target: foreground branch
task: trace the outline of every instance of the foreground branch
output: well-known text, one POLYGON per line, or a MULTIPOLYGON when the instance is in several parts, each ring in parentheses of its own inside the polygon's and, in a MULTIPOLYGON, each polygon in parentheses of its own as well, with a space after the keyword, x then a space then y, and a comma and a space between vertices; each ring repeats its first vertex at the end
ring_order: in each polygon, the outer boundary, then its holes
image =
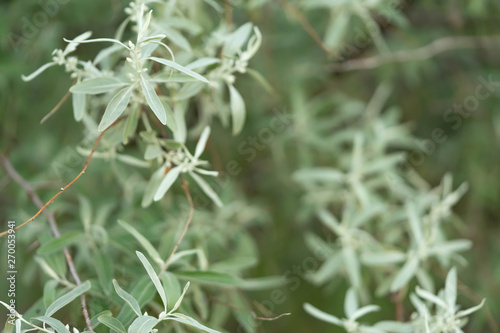
MULTIPOLYGON (((44 205, 39 196, 35 192, 32 187, 14 168, 6 156, 0 153, 0 162, 4 168, 8 176, 18 184, 19 184, 36 206, 41 209, 44 205)), ((68 266, 72 276, 78 286, 81 285, 81 280, 75 268, 72 258, 68 249, 64 246, 63 251, 68 266)), ((54 215, 52 212, 46 210, 42 212, 46 215, 49 222, 50 228, 52 233, 55 238, 60 238, 60 233, 57 226, 54 215)), ((84 294, 80 295, 82 311, 88 329, 93 332, 93 330, 86 303, 86 299, 84 294)))
POLYGON ((404 50, 371 57, 358 59, 332 65, 330 69, 334 72, 343 72, 357 70, 364 70, 376 68, 391 63, 397 63, 413 61, 419 61, 431 58, 441 53, 452 50, 458 49, 483 47, 484 48, 500 45, 500 36, 482 37, 469 37, 461 36, 459 37, 447 37, 436 40, 429 44, 420 48, 412 50, 404 50))
MULTIPOLYGON (((87 158, 82 170, 73 180, 64 187, 60 189, 60 191, 51 198, 48 202, 41 206, 38 212, 33 216, 29 219, 13 229, 17 230, 21 228, 31 222, 37 217, 63 192, 75 183, 85 172, 91 159, 99 144, 103 136, 109 129, 113 127, 119 122, 127 116, 122 116, 124 117, 119 118, 102 132, 100 134, 97 138, 91 151, 87 158)), ((0 233, 0 238, 8 234, 8 230, 0 233)))

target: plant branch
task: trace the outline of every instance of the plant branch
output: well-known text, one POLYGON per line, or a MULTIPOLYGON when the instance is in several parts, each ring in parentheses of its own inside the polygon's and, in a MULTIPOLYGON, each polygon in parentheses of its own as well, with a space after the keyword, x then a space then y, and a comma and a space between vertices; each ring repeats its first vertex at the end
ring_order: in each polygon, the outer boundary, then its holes
POLYGON ((335 64, 330 67, 333 72, 342 72, 358 70, 364 70, 376 68, 386 64, 425 60, 433 57, 447 51, 458 49, 483 47, 486 48, 499 43, 500 41, 500 36, 482 37, 474 37, 461 36, 457 37, 447 37, 438 39, 425 46, 412 50, 405 50, 364 58, 353 60, 347 62, 335 64))
POLYGON ((40 124, 42 124, 56 112, 59 110, 59 109, 64 103, 68 98, 71 93, 68 91, 58 103, 50 112, 41 119, 40 124))
POLYGON ((192 221, 193 216, 194 212, 194 204, 189 190, 188 183, 185 179, 183 179, 182 186, 184 190, 189 203, 190 209, 189 216, 182 233, 170 255, 163 265, 161 269, 160 273, 166 270, 172 258, 176 252, 187 232, 192 221))
MULTIPOLYGON (((0 162, 4 168, 9 177, 21 186, 21 187, 36 206, 41 209, 44 205, 41 199, 35 192, 33 188, 14 168, 7 157, 0 153, 0 162)), ((68 249, 64 246, 63 251, 68 266, 72 276, 78 286, 81 285, 81 280, 77 272, 72 258, 68 249)), ((47 210, 43 211, 48 219, 51 231, 55 238, 60 238, 60 233, 53 213, 47 210)), ((86 303, 86 298, 84 294, 80 295, 82 311, 88 329, 93 332, 93 330, 86 303)))
POLYGON ((296 18, 303 28, 318 45, 329 55, 342 61, 344 58, 336 52, 327 47, 323 42, 321 38, 305 17, 299 10, 286 0, 279 0, 282 7, 289 13, 296 18))
POLYGON ((264 321, 273 321, 278 319, 284 316, 288 316, 292 314, 290 313, 283 313, 274 317, 262 317, 257 315, 254 311, 244 308, 236 306, 233 304, 220 300, 209 295, 209 299, 215 302, 233 309, 239 311, 243 311, 251 314, 254 319, 264 321))
MULTIPOLYGON (((38 212, 29 219, 18 226, 13 230, 18 230, 34 220, 62 193, 76 182, 85 172, 91 159, 99 144, 103 136, 110 128, 114 127, 117 123, 127 117, 125 116, 119 118, 102 132, 99 134, 89 155, 87 158, 82 170, 73 180, 64 187, 60 189, 60 191, 51 198, 48 202, 41 206, 38 212)), ((0 233, 0 237, 5 236, 9 231, 5 231, 0 233)))

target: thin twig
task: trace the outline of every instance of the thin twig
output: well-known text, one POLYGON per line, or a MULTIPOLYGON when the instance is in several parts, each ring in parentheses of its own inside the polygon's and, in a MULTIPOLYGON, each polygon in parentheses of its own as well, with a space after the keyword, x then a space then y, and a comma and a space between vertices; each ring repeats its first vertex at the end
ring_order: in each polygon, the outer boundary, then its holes
POLYGON ((50 112, 41 119, 40 124, 42 124, 56 112, 58 111, 58 110, 63 104, 67 99, 71 93, 68 91, 58 103, 50 112))
POLYGON ((403 301, 403 296, 402 294, 403 290, 401 290, 398 292, 391 293, 391 299, 392 301, 395 305, 396 309, 395 320, 399 322, 403 322, 405 318, 405 313, 403 301))
POLYGON ((254 319, 264 321, 273 321, 278 319, 284 316, 288 316, 292 314, 290 313, 283 313, 274 317, 262 317, 257 315, 254 311, 244 308, 236 306, 235 305, 225 301, 220 300, 209 295, 209 299, 213 301, 222 305, 224 305, 235 310, 242 311, 246 312, 251 314, 254 319))
POLYGON ((189 203, 190 209, 189 216, 182 233, 170 255, 163 265, 160 272, 162 272, 166 270, 172 258, 176 252, 187 232, 191 223, 193 217, 194 211, 194 204, 189 190, 188 183, 185 179, 183 179, 182 186, 184 190, 189 203))
MULTIPOLYGON (((21 228, 31 222, 37 217, 63 192, 71 186, 84 174, 93 155, 97 148, 99 143, 104 135, 109 129, 113 127, 119 122, 127 116, 124 116, 119 118, 102 132, 100 134, 97 138, 91 151, 87 158, 82 170, 73 180, 64 187, 60 189, 60 191, 56 194, 46 203, 40 208, 38 212, 29 219, 18 226, 13 230, 17 230, 21 228)), ((9 233, 6 231, 0 233, 0 237, 2 237, 9 233)))
POLYGON ((278 0, 284 9, 297 19, 303 28, 310 36, 327 54, 340 60, 343 60, 344 58, 336 52, 332 50, 324 44, 321 38, 318 34, 310 24, 302 13, 295 7, 286 0, 278 0))
MULTIPOLYGON (((6 156, 0 153, 0 161, 10 178, 19 184, 36 206, 41 209, 44 205, 41 199, 35 192, 32 187, 14 168, 6 156)), ((70 271, 77 285, 78 286, 82 284, 74 265, 72 258, 68 249, 64 246, 63 252, 70 271)), ((55 238, 60 238, 60 233, 53 213, 47 210, 43 211, 48 219, 51 231, 55 238)), ((93 332, 93 330, 86 303, 86 298, 84 294, 80 295, 82 311, 88 329, 93 332)))
MULTIPOLYGON (((479 295, 472 290, 465 284, 459 280, 458 281, 458 288, 466 297, 475 302, 479 303, 483 300, 482 299, 479 295)), ((492 314, 487 302, 483 308, 483 310, 486 316, 489 325, 492 330, 492 332, 497 333, 499 332, 499 327, 492 314)))
POLYGON ((431 58, 441 53, 456 49, 483 47, 489 47, 500 42, 500 36, 482 37, 474 37, 461 36, 457 37, 447 37, 436 40, 425 46, 412 50, 405 50, 364 58, 347 61, 349 62, 335 64, 331 66, 332 71, 337 72, 343 72, 357 70, 363 70, 372 69, 390 63, 397 63, 413 61, 419 61, 431 58))

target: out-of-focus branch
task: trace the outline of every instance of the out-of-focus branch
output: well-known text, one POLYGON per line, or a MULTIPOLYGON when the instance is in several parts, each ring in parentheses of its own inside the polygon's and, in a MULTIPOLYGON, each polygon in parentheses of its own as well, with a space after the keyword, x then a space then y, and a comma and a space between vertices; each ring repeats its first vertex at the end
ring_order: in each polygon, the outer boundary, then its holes
POLYGON ((343 57, 336 52, 327 47, 323 42, 321 38, 318 34, 310 24, 305 17, 299 10, 286 0, 279 0, 280 3, 285 10, 289 13, 296 18, 303 28, 318 45, 329 55, 342 61, 343 57))
MULTIPOLYGON (((58 193, 57 193, 46 203, 41 206, 38 212, 29 219, 16 227, 15 226, 15 231, 23 227, 34 220, 37 217, 63 192, 74 184, 85 172, 91 159, 99 144, 103 136, 110 128, 114 127, 117 123, 127 117, 125 116, 119 118, 113 123, 103 131, 100 134, 97 138, 91 151, 87 158, 82 170, 73 180, 64 187, 60 189, 58 193)), ((0 237, 5 236, 9 231, 5 231, 0 233, 0 237)))
POLYGON ((376 68, 391 63, 397 63, 413 61, 419 61, 431 58, 444 52, 452 50, 470 48, 483 48, 500 47, 500 36, 480 37, 473 37, 461 36, 459 37, 447 37, 436 40, 425 46, 412 50, 404 50, 375 56, 371 57, 358 59, 332 65, 330 69, 334 72, 342 72, 358 70, 364 70, 376 68))
MULTIPOLYGON (((14 168, 7 157, 0 153, 0 162, 4 168, 8 176, 18 184, 21 186, 21 187, 36 206, 41 209, 44 205, 40 198, 33 189, 33 188, 14 168)), ((77 272, 72 258, 68 249, 64 246, 63 251, 69 269, 73 278, 78 286, 81 285, 81 280, 77 272)), ((51 231, 54 237, 58 238, 61 236, 53 213, 45 209, 43 212, 48 219, 51 231)), ((82 311, 88 330, 93 331, 91 322, 86 304, 86 298, 84 294, 80 295, 82 311)))

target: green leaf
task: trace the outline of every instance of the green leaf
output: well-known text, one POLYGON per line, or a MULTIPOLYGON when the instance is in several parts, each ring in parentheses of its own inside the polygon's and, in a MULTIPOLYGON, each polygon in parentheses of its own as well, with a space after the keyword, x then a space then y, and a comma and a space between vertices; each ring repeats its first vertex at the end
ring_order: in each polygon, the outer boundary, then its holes
POLYGON ((146 270, 149 276, 157 290, 163 302, 164 306, 164 310, 166 311, 168 305, 166 296, 165 291, 155 271, 147 259, 141 252, 137 251, 136 252, 136 253, 146 270))
POLYGON ((205 180, 193 172, 189 171, 190 176, 191 176, 202 189, 207 196, 219 207, 223 207, 222 201, 221 201, 219 197, 216 193, 209 185, 205 180))
POLYGON ((141 205, 144 208, 149 206, 153 201, 154 196, 158 188, 160 183, 164 177, 165 167, 161 167, 152 175, 146 186, 141 205))
POLYGON ((80 93, 73 93, 72 96, 72 102, 74 117, 75 120, 78 121, 82 120, 83 117, 85 112, 86 104, 86 94, 80 93))
POLYGON ((78 286, 72 290, 60 297, 56 300, 46 309, 45 316, 51 316, 60 309, 65 306, 71 302, 76 298, 90 289, 91 285, 90 281, 86 281, 86 282, 78 286))
POLYGON ((133 104, 131 108, 131 110, 126 120, 125 125, 123 129, 122 143, 127 143, 129 138, 134 134, 137 128, 139 118, 140 114, 140 109, 138 105, 137 104, 133 104))
POLYGON ((190 285, 190 282, 188 281, 183 289, 183 291, 182 293, 176 302, 174 306, 171 311, 171 312, 175 312, 180 306, 190 285))
POLYGON ((316 181, 337 182, 341 182, 346 177, 343 173, 335 169, 331 168, 320 168, 311 168, 299 170, 294 173, 293 177, 296 181, 305 182, 316 181))
POLYGON ((114 78, 104 77, 96 77, 98 78, 93 78, 80 82, 76 84, 70 88, 70 92, 74 93, 87 94, 99 94, 109 92, 120 88, 128 84, 123 82, 122 82, 114 78))
POLYGON ((39 68, 34 72, 31 74, 27 76, 21 75, 22 80, 26 82, 30 81, 47 69, 50 67, 55 66, 56 64, 55 62, 51 62, 44 65, 39 68))
POLYGON ((37 253, 45 255, 62 250, 63 248, 73 244, 81 242, 84 238, 84 234, 80 231, 72 231, 74 232, 69 232, 63 235, 58 238, 55 238, 45 243, 38 249, 37 253))
POLYGON ((201 155, 205 149, 206 145, 207 142, 210 135, 210 127, 208 126, 206 126, 202 132, 196 146, 194 155, 195 159, 198 159, 201 155))
POLYGON ((133 87, 129 86, 124 88, 117 93, 111 100, 106 109, 99 125, 97 129, 101 132, 103 131, 116 121, 122 114, 128 105, 129 103, 133 87))
POLYGON ((142 316, 137 318, 136 318, 133 323, 129 326, 128 333, 150 333, 153 328, 158 324, 158 319, 155 318, 150 316, 142 316))
POLYGON ((42 323, 44 323, 49 325, 59 333, 70 333, 70 332, 61 321, 58 320, 49 316, 39 316, 32 319, 37 320, 44 322, 42 323))
POLYGON ((246 109, 245 104, 243 99, 239 93, 232 85, 228 85, 230 93, 230 104, 232 117, 233 129, 233 135, 237 135, 242 129, 245 121, 246 109))
POLYGON ((342 326, 342 323, 340 319, 334 316, 320 310, 313 306, 308 303, 304 303, 304 310, 316 318, 328 323, 330 323, 338 326, 342 326))
POLYGON ((284 285, 285 281, 282 276, 268 276, 266 277, 259 278, 245 279, 238 287, 239 289, 244 290, 259 290, 276 288, 284 285))
POLYGON ((171 272, 165 271, 160 276, 164 288, 166 292, 167 301, 169 306, 167 309, 168 311, 172 311, 171 310, 181 295, 181 285, 177 277, 171 272))
POLYGON ((56 295, 56 288, 58 284, 58 281, 56 280, 51 279, 45 283, 43 293, 43 302, 46 309, 50 304, 54 302, 56 295))
POLYGON ((104 291, 109 294, 111 290, 111 284, 113 276, 113 264, 109 256, 110 256, 106 251, 99 249, 92 254, 93 261, 98 280, 104 291))
POLYGON ((148 104, 156 116, 164 126, 167 122, 167 118, 165 110, 157 94, 153 87, 146 79, 142 78, 141 81, 141 87, 144 95, 148 104))
POLYGON ((118 283, 114 278, 113 281, 113 285, 117 294, 126 302, 137 315, 137 316, 141 316, 141 310, 137 300, 131 295, 120 287, 118 283))
POLYGON ((242 279, 232 275, 224 273, 209 271, 175 271, 174 273, 179 279, 192 281, 197 282, 203 284, 221 286, 238 286, 244 284, 244 282, 242 279))
POLYGON ((98 317, 98 321, 115 331, 121 333, 126 333, 125 327, 123 325, 120 321, 113 317, 111 316, 103 315, 98 317))
POLYGON ((144 156, 144 159, 147 160, 155 159, 162 155, 163 151, 162 150, 159 146, 154 144, 151 144, 147 146, 144 156))
POLYGON ((168 317, 169 320, 173 320, 187 325, 192 326, 204 332, 213 333, 221 333, 221 332, 214 330, 203 325, 194 319, 190 317, 180 313, 175 313, 168 317))
POLYGON ((223 55, 227 57, 231 57, 235 55, 239 51, 240 51, 245 42, 247 41, 252 31, 253 25, 252 23, 246 23, 233 32, 228 38, 224 46, 223 55))
POLYGON ((202 58, 198 59, 191 63, 185 66, 187 68, 192 70, 193 69, 205 67, 210 66, 214 64, 222 62, 221 61, 221 60, 217 58, 210 58, 206 57, 208 58, 202 58))
POLYGON ((157 250, 154 247, 149 241, 147 238, 146 238, 134 228, 134 227, 122 220, 118 220, 118 224, 121 226, 135 238, 141 245, 146 251, 151 258, 158 264, 161 266, 164 262, 161 257, 157 250))
POLYGON ((347 292, 345 297, 344 304, 344 312, 347 317, 348 318, 352 318, 354 313, 358 310, 359 304, 358 306, 358 301, 356 297, 355 289, 351 287, 347 292))
POLYGON ((418 268, 419 263, 419 259, 416 257, 412 257, 405 263, 396 276, 393 281, 391 285, 391 291, 396 291, 400 289, 408 283, 415 274, 418 268))
POLYGON ((154 201, 158 201, 161 200, 166 193, 176 180, 178 177, 181 171, 181 166, 177 166, 173 168, 172 168, 163 179, 160 184, 154 196, 154 201))
POLYGON ((199 74, 179 64, 169 60, 155 57, 151 57, 148 59, 155 61, 172 68, 177 70, 187 75, 206 83, 210 82, 205 78, 199 74))
POLYGON ((446 279, 445 288, 445 293, 444 293, 446 301, 447 304, 449 309, 455 309, 456 305, 457 293, 457 277, 456 268, 453 267, 449 272, 446 279))

